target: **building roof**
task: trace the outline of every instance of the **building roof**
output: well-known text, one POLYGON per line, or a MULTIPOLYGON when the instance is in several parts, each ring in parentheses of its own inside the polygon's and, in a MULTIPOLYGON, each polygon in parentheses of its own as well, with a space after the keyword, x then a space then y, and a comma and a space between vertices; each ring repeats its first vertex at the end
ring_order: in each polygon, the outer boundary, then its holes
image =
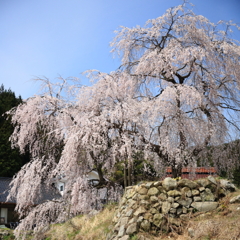
MULTIPOLYGON (((200 173, 216 174, 217 172, 215 168, 213 167, 183 167, 182 169, 182 173, 193 173, 200 174, 198 173, 202 174, 200 173)), ((172 169, 173 168, 169 167, 166 169, 166 173, 172 173, 172 169)))
MULTIPOLYGON (((181 174, 181 178, 185 178, 193 180, 196 179, 208 177, 210 175, 217 176, 217 172, 215 168, 213 167, 183 167, 182 170, 181 174)), ((167 167, 169 168, 166 168, 166 175, 167 177, 171 177, 172 175, 172 171, 171 167, 167 167)))
POLYGON ((53 186, 47 186, 43 184, 41 186, 40 195, 35 204, 40 204, 48 200, 58 199, 62 198, 62 196, 58 190, 59 189, 57 189, 53 186))
MULTIPOLYGON (((46 185, 42 185, 40 191, 40 196, 34 204, 39 204, 44 202, 48 200, 57 199, 61 198, 62 197, 60 193, 53 187, 52 186, 48 187, 46 185)), ((10 200, 7 202, 7 198, 10 188, 10 183, 12 180, 12 178, 2 177, 0 177, 0 202, 2 203, 16 203, 16 200, 14 199, 10 200)))
MULTIPOLYGON (((6 201, 10 188, 9 186, 11 181, 12 181, 12 178, 2 177, 0 177, 0 202, 6 202, 6 201)), ((16 203, 15 202, 13 199, 12 201, 8 201, 8 202, 12 203, 16 203)))

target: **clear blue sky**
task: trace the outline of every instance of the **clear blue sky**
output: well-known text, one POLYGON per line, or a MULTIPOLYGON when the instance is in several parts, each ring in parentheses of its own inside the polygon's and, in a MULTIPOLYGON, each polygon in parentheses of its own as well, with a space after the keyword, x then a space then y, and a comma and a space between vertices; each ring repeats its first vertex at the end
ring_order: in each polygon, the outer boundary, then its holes
MULTIPOLYGON (((38 86, 30 80, 38 76, 45 76, 53 80, 59 75, 63 77, 81 77, 81 72, 90 69, 97 69, 104 72, 109 72, 116 69, 119 65, 118 60, 112 58, 110 51, 109 42, 114 38, 114 30, 121 26, 133 27, 137 25, 143 25, 149 19, 155 18, 161 15, 170 7, 181 4, 182 0, 0 0, 0 83, 3 83, 6 89, 10 89, 15 92, 17 96, 20 95, 25 99, 37 93, 38 86)), ((189 0, 195 5, 194 12, 206 17, 211 21, 216 23, 219 20, 232 20, 240 25, 240 0, 189 0)), ((240 40, 240 33, 233 34, 233 38, 240 40)))

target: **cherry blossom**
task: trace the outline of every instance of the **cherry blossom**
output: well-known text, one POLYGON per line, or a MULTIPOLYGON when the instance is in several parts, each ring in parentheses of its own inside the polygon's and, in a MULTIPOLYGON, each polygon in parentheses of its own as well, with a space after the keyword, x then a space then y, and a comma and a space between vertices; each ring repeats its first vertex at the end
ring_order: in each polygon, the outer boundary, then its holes
POLYGON ((216 25, 204 17, 196 14, 191 10, 191 5, 186 1, 181 5, 167 10, 164 15, 147 21, 144 27, 139 26, 131 28, 121 27, 111 44, 112 52, 120 56, 122 63, 118 70, 108 73, 91 70, 85 73, 93 84, 85 87, 76 79, 63 79, 57 84, 52 83, 47 79, 40 79, 43 84, 42 93, 26 100, 23 104, 10 111, 15 129, 10 139, 14 148, 18 147, 21 152, 29 151, 33 159, 13 178, 10 196, 17 199, 17 210, 23 218, 17 230, 31 229, 30 221, 40 227, 46 224, 62 221, 75 214, 89 211, 94 204, 89 200, 99 201, 96 190, 88 186, 85 174, 95 168, 99 175, 101 185, 106 184, 106 180, 115 169, 116 163, 122 163, 128 172, 129 184, 131 184, 131 172, 133 165, 133 153, 142 152, 158 173, 163 173, 165 168, 171 166, 175 177, 179 175, 183 166, 195 166, 201 160, 203 165, 213 165, 219 170, 227 171, 238 165, 237 156, 231 156, 231 143, 227 148, 224 144, 235 139, 234 133, 239 134, 240 90, 240 42, 230 38, 231 31, 240 29, 237 25, 231 22, 219 21, 216 25), (47 203, 32 207, 40 195, 41 183, 50 187, 52 179, 62 174, 68 177, 66 189, 67 195, 60 200, 47 203), (37 221, 34 217, 39 211, 42 213, 37 221), (48 221, 43 217, 47 211, 48 221), (55 205, 59 215, 54 212, 55 205))

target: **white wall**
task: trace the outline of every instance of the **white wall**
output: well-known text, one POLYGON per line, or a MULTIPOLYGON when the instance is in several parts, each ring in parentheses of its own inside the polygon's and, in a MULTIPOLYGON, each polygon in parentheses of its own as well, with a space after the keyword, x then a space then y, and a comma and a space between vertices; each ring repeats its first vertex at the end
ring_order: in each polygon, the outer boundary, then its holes
POLYGON ((62 182, 59 181, 55 183, 56 188, 57 188, 62 196, 63 196, 65 188, 65 184, 66 183, 62 182))
MULTIPOLYGON (((6 224, 8 219, 7 218, 8 213, 8 209, 6 208, 1 208, 1 211, 0 216, 5 218, 5 222, 6 224)), ((2 224, 2 223, 1 222, 1 224, 2 224)))
MULTIPOLYGON (((65 187, 66 178, 61 178, 61 179, 55 182, 55 185, 58 190, 59 190, 61 195, 65 194, 64 193, 65 187)), ((88 173, 88 179, 91 180, 95 179, 99 180, 99 177, 97 172, 96 171, 92 171, 88 173)), ((97 184, 99 182, 97 181, 93 181, 93 184, 97 184)))

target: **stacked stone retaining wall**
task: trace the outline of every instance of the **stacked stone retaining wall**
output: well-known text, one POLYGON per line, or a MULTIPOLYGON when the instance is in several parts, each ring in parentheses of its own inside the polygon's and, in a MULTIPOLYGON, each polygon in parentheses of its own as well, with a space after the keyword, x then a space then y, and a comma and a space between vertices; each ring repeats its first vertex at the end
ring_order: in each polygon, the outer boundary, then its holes
POLYGON ((220 180, 210 176, 208 178, 200 179, 193 181, 186 179, 182 179, 178 181, 169 177, 161 181, 143 183, 135 186, 127 187, 115 215, 113 222, 113 230, 107 239, 116 240, 128 240, 133 235, 141 231, 152 232, 156 233, 162 230, 167 230, 166 227, 170 224, 177 227, 181 225, 184 221, 188 220, 192 213, 198 211, 202 211, 204 212, 213 210, 218 207, 218 200, 230 192, 235 190, 235 186, 226 180, 220 180))

